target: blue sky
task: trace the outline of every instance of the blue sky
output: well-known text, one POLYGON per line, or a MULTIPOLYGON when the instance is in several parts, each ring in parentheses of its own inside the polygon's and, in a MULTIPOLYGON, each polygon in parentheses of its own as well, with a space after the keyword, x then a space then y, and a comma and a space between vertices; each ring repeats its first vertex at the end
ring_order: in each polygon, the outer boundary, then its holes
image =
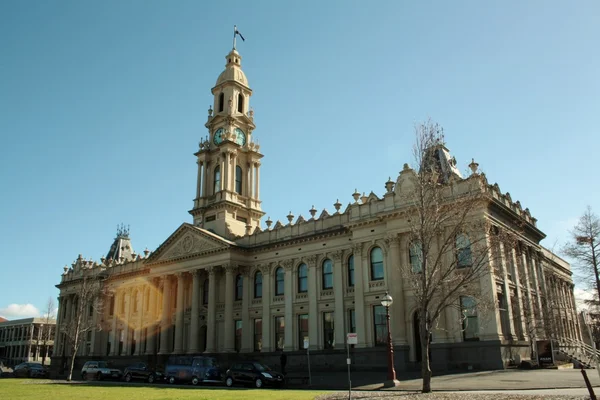
POLYGON ((206 110, 212 102, 211 90, 231 48, 232 26, 236 23, 247 40, 237 46, 243 57, 242 65, 254 93, 251 100, 257 126, 254 134, 264 155, 261 172, 263 208, 271 218, 284 220, 289 211, 307 217, 310 206, 331 211, 337 198, 346 205, 355 189, 380 195, 389 176, 395 179, 405 162, 412 162, 413 125, 430 117, 445 128, 447 144, 463 171, 473 157, 490 179, 529 209, 548 238, 542 243, 549 248, 561 243, 587 205, 600 212, 596 148, 600 147, 600 56, 598 50, 600 3, 596 1, 561 2, 543 1, 478 2, 474 1, 234 1, 222 2, 131 0, 125 1, 15 1, 0 1, 0 133, 2 138, 0 216, 0 314, 12 318, 34 314, 59 292, 54 288, 65 264, 71 264, 78 254, 97 260, 108 251, 119 223, 129 224, 135 250, 158 247, 182 222, 189 222, 196 181, 195 153, 199 139, 205 137, 206 110))

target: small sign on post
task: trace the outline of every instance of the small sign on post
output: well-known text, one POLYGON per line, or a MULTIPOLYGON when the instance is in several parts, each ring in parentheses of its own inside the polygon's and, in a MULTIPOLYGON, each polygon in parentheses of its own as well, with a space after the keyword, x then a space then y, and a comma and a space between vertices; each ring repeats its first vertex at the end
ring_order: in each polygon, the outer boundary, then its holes
POLYGON ((303 343, 303 347, 306 349, 310 348, 309 347, 309 339, 308 337, 304 337, 303 343))
POLYGON ((347 344, 352 345, 357 345, 358 341, 358 338, 357 333, 348 333, 347 336, 347 344))

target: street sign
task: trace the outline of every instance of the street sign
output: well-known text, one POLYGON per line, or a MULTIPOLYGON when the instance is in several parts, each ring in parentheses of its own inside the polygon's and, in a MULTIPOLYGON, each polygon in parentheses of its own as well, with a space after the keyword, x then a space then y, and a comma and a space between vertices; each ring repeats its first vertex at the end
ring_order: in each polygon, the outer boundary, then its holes
POLYGON ((357 333, 348 333, 347 336, 347 344, 352 345, 352 344, 355 345, 358 343, 358 338, 357 333))
POLYGON ((307 349, 309 348, 309 339, 308 337, 304 337, 304 348, 307 349))

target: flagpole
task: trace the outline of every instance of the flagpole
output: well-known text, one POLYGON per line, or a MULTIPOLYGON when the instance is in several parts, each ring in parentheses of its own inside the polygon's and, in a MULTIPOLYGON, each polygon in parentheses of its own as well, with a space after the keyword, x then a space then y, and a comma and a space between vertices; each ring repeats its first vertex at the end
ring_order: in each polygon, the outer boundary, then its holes
POLYGON ((236 47, 236 37, 237 29, 236 25, 234 25, 234 29, 233 42, 233 48, 235 51, 236 47))

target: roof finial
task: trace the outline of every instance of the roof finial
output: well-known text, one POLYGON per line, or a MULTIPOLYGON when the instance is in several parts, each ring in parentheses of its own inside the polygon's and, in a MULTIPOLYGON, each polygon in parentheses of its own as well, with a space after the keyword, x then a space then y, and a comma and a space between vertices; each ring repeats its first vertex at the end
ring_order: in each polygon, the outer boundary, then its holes
POLYGON ((233 46, 233 50, 237 49, 236 48, 236 36, 239 35, 242 40, 245 41, 245 40, 241 33, 237 30, 237 26, 235 25, 234 26, 233 46))

